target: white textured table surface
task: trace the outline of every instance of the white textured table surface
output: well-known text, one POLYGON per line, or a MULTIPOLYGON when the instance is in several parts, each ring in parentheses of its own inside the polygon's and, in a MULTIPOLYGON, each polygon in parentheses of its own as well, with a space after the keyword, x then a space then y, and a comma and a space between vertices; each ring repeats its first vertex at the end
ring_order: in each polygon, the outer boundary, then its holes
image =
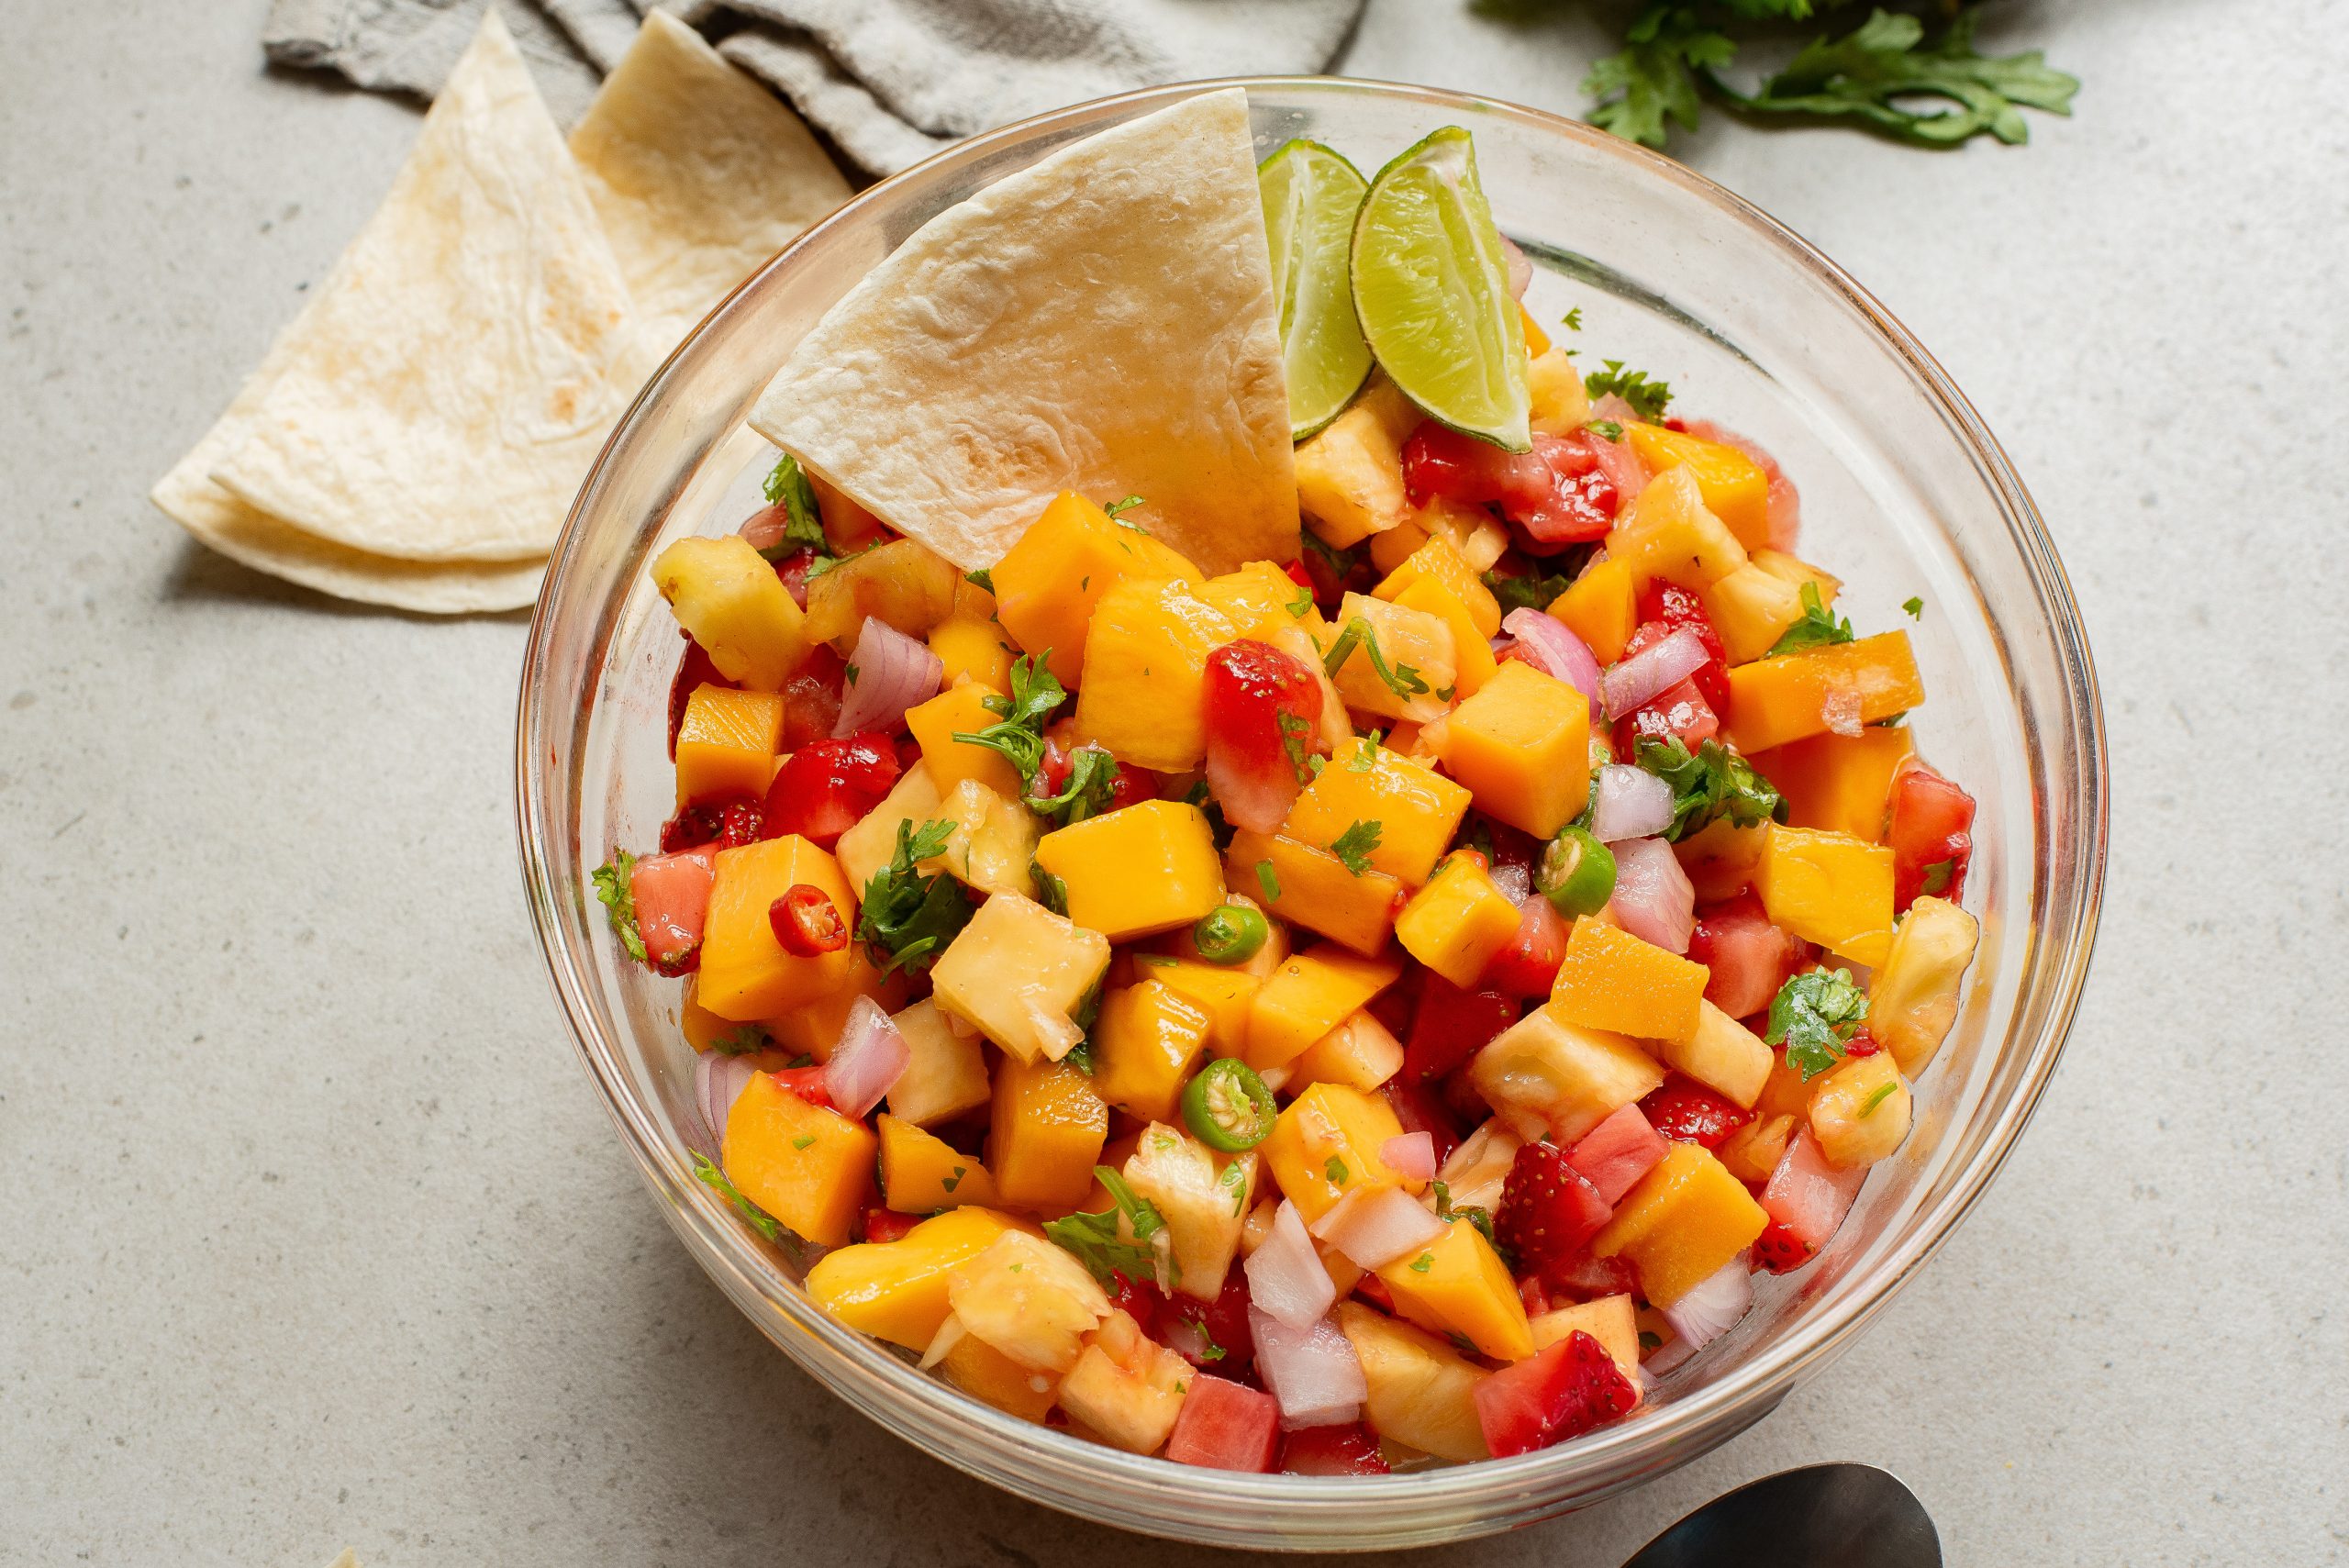
MULTIPOLYGON (((507 770, 520 620, 435 623, 340 607, 196 550, 143 502, 376 201, 415 130, 410 108, 261 72, 258 1, 28 6, 0 60, 0 1563, 319 1565, 348 1542, 374 1568, 487 1563, 1161 1564, 1197 1555, 1032 1510, 917 1454, 831 1401, 738 1318, 665 1231, 576 1068, 533 953, 513 862, 507 770)), ((2343 1064, 2343 495, 2349 495, 2348 130, 2330 106, 2349 55, 2326 0, 2021 6, 2016 28, 2088 80, 2076 121, 2033 120, 2034 146, 1932 157, 1841 134, 1711 128, 1679 150, 1842 261, 1943 356, 2034 485, 2084 600, 2112 723, 2114 859, 2099 965, 2065 1062, 2022 1148, 1959 1236, 1851 1352, 1755 1430, 1651 1488, 1520 1536, 1427 1554, 1431 1563, 1613 1563, 1686 1507, 1760 1473, 1821 1458, 1882 1462, 1919 1489, 1959 1563, 2325 1562, 2349 1546, 2349 1069, 2343 1064)), ((1568 109, 1597 33, 1578 19, 1511 28, 1435 0, 1377 0, 1345 65, 1568 109)))

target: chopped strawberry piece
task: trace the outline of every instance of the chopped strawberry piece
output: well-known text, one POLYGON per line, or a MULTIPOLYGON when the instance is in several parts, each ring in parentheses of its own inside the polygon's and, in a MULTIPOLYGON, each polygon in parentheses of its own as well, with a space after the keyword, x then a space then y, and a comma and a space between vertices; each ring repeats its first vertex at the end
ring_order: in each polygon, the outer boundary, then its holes
POLYGON ((1408 1081, 1400 1074, 1382 1086, 1380 1092, 1386 1098, 1406 1135, 1426 1130, 1431 1138, 1437 1161, 1441 1163, 1461 1142, 1459 1123, 1446 1105, 1431 1094, 1424 1084, 1408 1081))
POLYGON ((1137 1281, 1121 1272, 1112 1271, 1110 1294, 1112 1305, 1129 1313, 1145 1336, 1156 1337, 1161 1314, 1168 1306, 1168 1298, 1151 1281, 1137 1281))
POLYGON ((809 1066, 779 1070, 770 1074, 780 1086, 811 1105, 825 1108, 834 1108, 827 1084, 827 1068, 820 1063, 809 1066))
POLYGON ((1858 1029, 1843 1043, 1843 1054, 1848 1057, 1865 1057, 1876 1054, 1882 1047, 1864 1027, 1858 1029))
POLYGON ((1752 1113, 1695 1080, 1673 1073, 1661 1086, 1640 1103, 1640 1108, 1655 1130, 1671 1140, 1715 1149, 1753 1119, 1752 1113))
POLYGON ((1355 1284, 1354 1293, 1372 1305, 1391 1315, 1395 1310, 1395 1304, 1390 1289, 1375 1274, 1364 1273, 1355 1284))
MULTIPOLYGON (((1728 662, 1725 647, 1697 593, 1661 579, 1651 579, 1639 595, 1636 610, 1643 631, 1649 624, 1662 628, 1655 639, 1683 628, 1695 633, 1711 658, 1690 677, 1715 713, 1726 715, 1729 708, 1728 662)), ((1638 651, 1636 647, 1627 647, 1627 653, 1638 651)))
POLYGON ((1782 1224, 1774 1221, 1767 1225, 1753 1245, 1753 1260, 1757 1264, 1774 1274, 1786 1273, 1809 1262, 1816 1252, 1815 1247, 1802 1240, 1782 1224))
POLYGON ((1278 1403, 1272 1396, 1222 1377, 1199 1374, 1193 1377, 1163 1452, 1169 1461, 1192 1465, 1252 1473, 1274 1472, 1281 1440, 1278 1403))
POLYGON ((1887 842, 1894 851, 1895 910, 1905 911, 1918 895, 1932 895, 1955 902, 1961 898, 1971 853, 1970 828, 1976 805, 1965 789, 1911 758, 1895 774, 1887 814, 1887 842))
POLYGON ((1749 892, 1698 910, 1687 957, 1709 967, 1706 998, 1732 1018, 1743 1018, 1765 1011, 1793 971, 1799 953, 1793 937, 1770 920, 1758 897, 1749 892))
POLYGON ((718 808, 716 845, 720 849, 741 848, 763 839, 764 809, 761 803, 743 799, 727 802, 718 808))
POLYGON ((698 953, 714 873, 711 851, 704 846, 637 860, 631 870, 629 890, 648 962, 661 973, 674 977, 698 968, 698 953))
POLYGON ((1693 752, 1720 732, 1720 718, 1691 680, 1683 680, 1616 721, 1611 738, 1620 760, 1635 763, 1639 741, 1678 740, 1693 752))
POLYGON ((1569 929, 1567 922, 1547 897, 1529 896, 1520 906, 1520 924, 1513 940, 1490 961, 1481 979, 1481 985, 1514 998, 1547 997, 1563 964, 1569 929))
POLYGON ((1243 1271, 1236 1265, 1230 1269, 1215 1301, 1204 1302, 1186 1294, 1165 1298, 1158 1318, 1163 1342, 1197 1366, 1210 1366, 1224 1377, 1243 1377, 1252 1362, 1253 1341, 1248 1320, 1250 1297, 1243 1271))
POLYGON ((880 736, 862 735, 847 739, 812 741, 793 752, 777 771, 766 796, 764 838, 797 834, 829 851, 842 833, 871 811, 896 784, 902 768, 895 748, 880 736))
POLYGON ((1514 453, 1428 420, 1418 427, 1403 444, 1403 463, 1407 499, 1417 507, 1438 496, 1473 506, 1498 503, 1513 514, 1536 508, 1549 498, 1556 479, 1550 464, 1539 452, 1514 453))
POLYGON ((1530 1318, 1539 1316, 1550 1310, 1548 1291, 1538 1276, 1530 1274, 1517 1280, 1517 1286, 1521 1304, 1530 1318))
POLYGON ((1310 591, 1316 588, 1314 577, 1302 559, 1297 559, 1286 563, 1283 570, 1294 583, 1310 591))
POLYGON ((1617 1109, 1590 1130, 1567 1154, 1567 1162, 1591 1184, 1606 1203, 1615 1204, 1666 1155, 1668 1142, 1655 1129, 1637 1105, 1626 1105, 1617 1109))
POLYGON ((710 802, 694 802, 684 806, 662 827, 660 837, 660 850, 665 853, 715 842, 720 833, 717 805, 710 802))
POLYGON ((1208 656, 1205 680, 1206 781, 1226 820, 1235 827, 1265 833, 1276 830, 1311 776, 1308 758, 1327 750, 1319 732, 1323 693, 1311 670, 1297 657, 1254 639, 1240 639, 1218 649, 1208 656))
POLYGON ((1543 1284, 1553 1292, 1578 1302, 1632 1292, 1637 1286, 1636 1273, 1628 1261, 1619 1256, 1598 1258, 1586 1251, 1579 1251, 1554 1262, 1543 1273, 1543 1284))
POLYGON ((1502 1199, 1494 1221, 1496 1241, 1515 1257, 1519 1272, 1545 1276, 1550 1266, 1574 1255, 1611 1218, 1611 1207, 1553 1145, 1537 1141, 1520 1147, 1504 1184, 1502 1199))
POLYGON ((841 708, 845 686, 845 661, 827 644, 815 647, 784 687, 785 720, 780 744, 785 752, 794 752, 811 743, 829 738, 841 708))
POLYGON ((1284 1435, 1279 1469, 1287 1473, 1317 1476, 1385 1474, 1390 1473, 1376 1438, 1363 1422, 1304 1428, 1284 1435))
POLYGON ((867 1210, 863 1218, 863 1240, 868 1242, 883 1243, 900 1240, 919 1222, 919 1217, 906 1215, 883 1207, 874 1207, 867 1210))
POLYGON ((1519 1021, 1520 1006, 1516 1000, 1497 990, 1464 991, 1430 971, 1422 980, 1419 999, 1405 1045, 1405 1061, 1399 1077, 1408 1083, 1421 1083, 1451 1073, 1497 1035, 1519 1021))
POLYGON ((1536 1355, 1493 1373, 1476 1385, 1474 1398, 1487 1448, 1496 1458, 1531 1452, 1575 1437, 1628 1413, 1638 1403, 1638 1391, 1595 1337, 1579 1329, 1536 1355))
POLYGON ((705 684, 731 688, 733 684, 717 668, 705 651, 681 629, 680 634, 685 640, 685 649, 672 682, 667 730, 667 744, 669 756, 674 760, 676 741, 685 710, 694 691, 705 684))

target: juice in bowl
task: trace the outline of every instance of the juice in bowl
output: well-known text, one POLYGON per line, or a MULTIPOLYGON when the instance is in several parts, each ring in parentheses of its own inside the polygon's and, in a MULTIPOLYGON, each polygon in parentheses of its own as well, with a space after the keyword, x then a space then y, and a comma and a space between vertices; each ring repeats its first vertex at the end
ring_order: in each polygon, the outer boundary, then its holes
MULTIPOLYGON (((2015 805, 2037 762, 1962 741, 1990 724, 1964 684, 1950 751, 1935 727, 1943 615, 1976 612, 1927 552, 1903 595, 1817 541, 1900 535, 1848 511, 1853 469, 1704 418, 1718 346, 1669 358, 1602 270, 1546 243, 1539 282, 1489 214, 1509 203, 1488 154, 1529 127, 1408 95, 1337 137, 1282 135, 1345 95, 1296 87, 1301 107, 1174 94, 948 203, 775 354, 724 478, 706 463, 653 539, 600 563, 620 684, 672 684, 674 747, 608 695, 566 721, 596 760, 575 852, 618 922, 559 944, 566 1002, 586 953, 646 1043, 589 1054, 729 1288, 837 1387, 958 1463, 1064 1507, 1114 1486, 1122 1524, 1237 1543, 1344 1546, 1441 1539, 1556 1511, 1735 1430, 1883 1296, 1891 1257, 1921 1255, 2010 1140, 2055 1042, 2094 889, 2015 805), (2075 928, 2051 973, 2009 923, 2042 902, 2075 928), (1177 1500, 1206 1486, 1238 1501, 1205 1535, 1177 1500)), ((726 359, 724 331, 796 251, 719 314, 647 400, 726 359)), ((625 511, 625 429, 573 525, 625 511)), ((2095 806, 2093 698, 2063 742, 2095 806)), ((1723 377, 1745 421, 1753 365, 1723 377)), ((1622 159, 1542 124, 1598 167, 1622 159)))

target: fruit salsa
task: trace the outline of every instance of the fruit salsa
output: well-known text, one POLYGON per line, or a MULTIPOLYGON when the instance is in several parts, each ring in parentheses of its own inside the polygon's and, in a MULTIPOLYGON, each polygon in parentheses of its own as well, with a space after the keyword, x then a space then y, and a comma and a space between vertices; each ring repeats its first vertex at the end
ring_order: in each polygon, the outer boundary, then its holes
POLYGON ((1797 487, 1753 442, 1675 409, 1669 386, 1613 361, 1586 372, 1521 306, 1531 271, 1492 225, 1464 132, 1433 136, 1366 182, 1329 149, 1281 148, 1258 175, 1302 530, 1295 554, 1211 568, 1138 520, 1149 498, 1061 489, 983 566, 955 562, 788 448, 738 534, 672 542, 651 568, 685 637, 669 714, 677 809, 644 854, 618 853, 593 879, 629 955, 683 983, 707 1183, 803 1268, 810 1298, 990 1406, 1141 1454, 1241 1471, 1349 1475, 1533 1452, 1624 1417, 1750 1309, 1755 1275, 1803 1270, 1911 1128, 1911 1089, 1953 1024, 1976 927, 1963 908, 1974 801, 1921 760, 1909 717, 1926 696, 1905 629, 1854 631, 1836 578, 1800 557, 1797 487))

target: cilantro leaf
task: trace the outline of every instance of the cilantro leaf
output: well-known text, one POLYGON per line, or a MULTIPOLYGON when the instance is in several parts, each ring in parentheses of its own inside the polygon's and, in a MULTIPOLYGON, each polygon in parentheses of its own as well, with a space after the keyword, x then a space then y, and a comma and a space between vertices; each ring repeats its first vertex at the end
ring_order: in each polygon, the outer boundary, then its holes
POLYGON ((1563 573, 1542 574, 1539 573, 1506 573, 1489 570, 1482 574, 1482 581, 1497 600, 1504 616, 1517 608, 1545 609, 1572 585, 1572 577, 1563 573))
POLYGON ((1254 868, 1257 881, 1267 903, 1277 903, 1281 896, 1281 888, 1273 862, 1269 859, 1258 861, 1254 868))
MULTIPOLYGON (((1113 521, 1120 520, 1122 513, 1144 504, 1145 498, 1139 495, 1130 495, 1105 505, 1101 510, 1113 521)), ((1131 528, 1137 525, 1123 525, 1131 528)))
POLYGON ((1795 974, 1786 982, 1771 1004, 1765 1042, 1785 1048, 1787 1062, 1807 1082, 1842 1061, 1844 1046, 1868 1015, 1868 1001, 1847 969, 1795 974))
POLYGON ((769 504, 785 506, 788 519, 785 532, 777 544, 761 552, 768 561, 777 560, 805 547, 822 553, 827 548, 819 507, 810 484, 796 457, 785 451, 763 484, 763 493, 769 504))
POLYGON ((1611 442, 1620 442, 1623 439, 1623 428, 1620 422, 1612 420, 1592 420, 1583 427, 1599 437, 1611 442))
POLYGON ((1064 880, 1049 872, 1031 860, 1030 872, 1038 890, 1037 901, 1046 908, 1064 917, 1067 914, 1066 887, 1064 880))
POLYGON ((1901 607, 1912 620, 1920 620, 1923 605, 1921 597, 1913 595, 1902 603, 1901 607))
POLYGON ((1010 695, 983 698, 984 704, 999 720, 978 732, 953 732, 952 740, 997 751, 1019 773, 1025 784, 1032 785, 1042 766, 1046 749, 1041 733, 1044 722, 1069 696, 1064 687, 1040 660, 1024 654, 1014 661, 1009 673, 1010 695))
POLYGON ((1316 770, 1308 765, 1309 751, 1308 742, 1314 730, 1313 723, 1300 716, 1283 710, 1275 713, 1276 726, 1284 750, 1300 784, 1309 782, 1316 770))
POLYGON ((1490 1213, 1482 1206, 1464 1206, 1456 1207, 1452 1204, 1449 1185, 1441 1180, 1432 1182, 1432 1189, 1437 1201, 1436 1214, 1438 1218, 1448 1222, 1465 1218, 1488 1242, 1499 1251, 1490 1213))
POLYGON ((920 862, 940 854, 947 847, 954 824, 940 820, 927 820, 918 831, 909 819, 899 822, 896 848, 890 864, 867 881, 856 932, 885 973, 900 968, 915 973, 924 971, 970 920, 976 908, 958 881, 943 873, 923 875, 916 868, 920 862))
POLYGON ((1799 590, 1804 617, 1787 630, 1763 657, 1774 658, 1816 647, 1851 642, 1855 638, 1848 617, 1837 617, 1823 603, 1816 582, 1805 582, 1799 590))
POLYGON ((980 569, 964 573, 965 580, 974 585, 990 594, 996 592, 990 569, 980 569))
POLYGON ((1349 620, 1324 658, 1325 673, 1333 678, 1358 646, 1364 651, 1376 675, 1397 696, 1406 698, 1428 692, 1429 686, 1412 665, 1399 664, 1390 667, 1379 645, 1375 629, 1366 617, 1357 616, 1349 620))
POLYGON ((760 1235, 767 1240, 780 1242, 783 1239, 783 1229, 778 1221, 760 1208, 744 1195, 717 1164, 696 1151, 693 1155, 696 1176, 721 1195, 760 1235))
POLYGON ((1366 735, 1359 737, 1353 753, 1348 757, 1344 765, 1349 772, 1360 773, 1370 773, 1375 765, 1385 735, 1385 731, 1374 729, 1366 735))
POLYGON ((773 1043, 766 1031, 757 1024, 743 1024, 734 1029, 715 1037, 709 1042, 709 1048, 724 1055, 736 1055, 754 1053, 767 1050, 773 1043))
POLYGON ((1358 820, 1353 822, 1329 847, 1353 875, 1359 877, 1368 870, 1370 853, 1379 847, 1384 828, 1378 820, 1358 820))
POLYGON ((617 849, 613 860, 591 873, 591 880, 596 899, 606 906, 609 924, 630 957, 640 962, 649 962, 634 911, 630 878, 637 857, 617 849))
POLYGON ((1582 328, 1582 308, 1577 306, 1569 310, 1561 320, 1561 325, 1568 330, 1579 332, 1582 328))
POLYGON ((1670 784, 1674 793, 1674 817, 1661 836, 1676 842, 1725 816, 1737 827, 1753 827, 1766 820, 1784 820, 1787 808, 1782 795, 1744 759, 1709 738, 1693 754, 1677 736, 1662 740, 1642 739, 1636 749, 1637 765, 1670 784))
POLYGON ((1940 895, 1949 887, 1954 873, 1954 858, 1933 862, 1924 867, 1920 892, 1921 895, 1932 896, 1940 895))
MULTIPOLYGON (((1083 746, 1067 754, 1070 771, 1062 791, 1049 797, 1028 793, 1022 797, 1030 808, 1063 826, 1099 814, 1109 807, 1119 768, 1109 753, 1097 746, 1083 746)), ((1031 791, 1037 782, 1032 778, 1028 781, 1031 791)))
POLYGON ((1119 1173, 1107 1166, 1096 1165, 1094 1174, 1111 1195, 1112 1207, 1097 1212, 1080 1211, 1044 1225, 1045 1237, 1074 1256, 1106 1286, 1115 1273, 1135 1280, 1153 1279, 1169 1287, 1180 1273, 1169 1255, 1163 1261, 1151 1241, 1164 1227, 1164 1218, 1153 1204, 1135 1194, 1119 1173))
POLYGON ((1642 420, 1654 421, 1662 418, 1674 395, 1667 383, 1651 379, 1644 371, 1626 369, 1622 360, 1607 360, 1603 371, 1589 373, 1585 377, 1586 391, 1593 401, 1611 394, 1629 404, 1642 420))
POLYGON ((1666 143, 1669 120, 1693 131, 1701 112, 1698 70, 1727 66, 1738 46, 1727 35, 1700 22, 1693 7, 1665 0, 1653 0, 1642 8, 1625 32, 1625 48, 1595 62, 1583 83, 1584 90, 1594 101, 1589 122, 1620 137, 1661 150, 1666 143))
POLYGON ((1895 1082, 1882 1084, 1863 1102, 1857 1112, 1858 1118, 1865 1118, 1874 1114, 1880 1105, 1898 1089, 1899 1084, 1895 1082))

